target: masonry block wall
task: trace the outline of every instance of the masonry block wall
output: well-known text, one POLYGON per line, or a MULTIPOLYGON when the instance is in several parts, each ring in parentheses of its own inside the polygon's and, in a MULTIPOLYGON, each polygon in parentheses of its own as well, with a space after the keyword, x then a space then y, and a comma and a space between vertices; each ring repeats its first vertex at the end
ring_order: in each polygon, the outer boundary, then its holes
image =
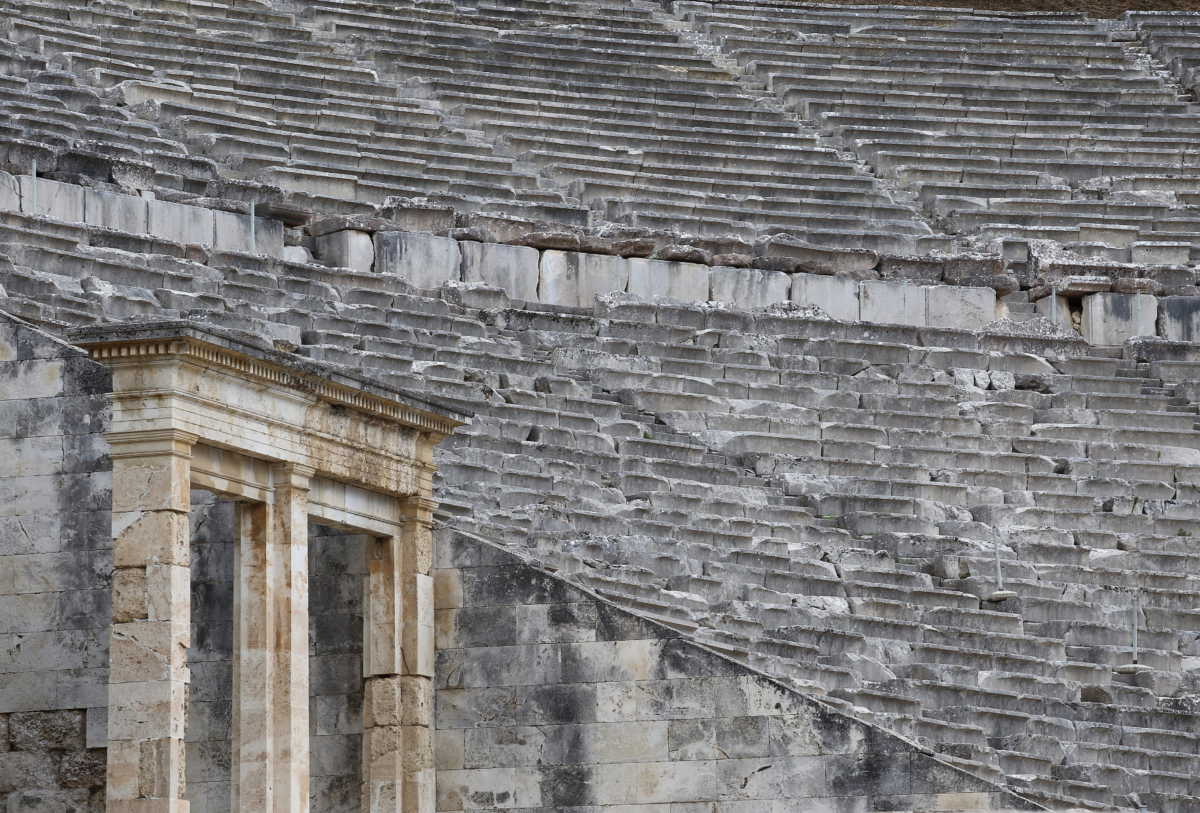
POLYGON ((110 574, 110 466, 101 434, 107 429, 110 382, 107 371, 74 348, 0 313, 0 519, 0 807, 11 813, 30 810, 98 811, 103 809, 105 721, 110 574))
POLYGON ((933 759, 912 744, 833 711, 687 641, 680 634, 625 613, 500 550, 450 532, 441 533, 436 554, 437 637, 436 716, 437 810, 448 811, 518 808, 526 810, 699 811, 753 810, 856 811, 1025 808, 1025 802, 933 759))
POLYGON ((188 698, 187 739, 187 789, 191 813, 226 813, 230 805, 233 624, 233 581, 236 532, 234 503, 217 499, 204 491, 194 491, 191 513, 192 623, 188 664, 191 675, 188 698))
POLYGON ((309 533, 310 613, 310 652, 311 810, 333 813, 358 813, 361 809, 360 793, 362 748, 363 582, 365 573, 367 536, 341 534, 313 524, 309 533))

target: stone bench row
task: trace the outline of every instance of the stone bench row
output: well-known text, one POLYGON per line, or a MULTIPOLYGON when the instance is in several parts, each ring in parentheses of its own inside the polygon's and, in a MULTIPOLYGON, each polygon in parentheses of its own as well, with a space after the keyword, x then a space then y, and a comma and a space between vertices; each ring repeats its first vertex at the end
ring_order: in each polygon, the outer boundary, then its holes
MULTIPOLYGON (((1125 178, 1192 172, 1190 125, 1173 114, 1188 111, 1175 89, 1125 54, 1124 42, 1087 19, 1047 27, 1022 18, 948 20, 933 9, 906 10, 894 21, 889 10, 845 11, 738 3, 733 5, 682 2, 673 4, 674 15, 765 83, 784 104, 813 119, 882 174, 916 186, 920 200, 943 228, 989 238, 1019 236, 1061 240, 1078 220, 1145 223, 1145 230, 1197 231, 1187 222, 1169 224, 1127 206, 1090 216, 1085 205, 1053 193, 1050 201, 1029 201, 1024 209, 1010 201, 1013 191, 1036 183, 1002 175, 1000 167, 1061 179, 1061 185, 1107 176, 1125 178), (976 135, 953 149, 944 146, 946 129, 976 135), (975 174, 974 186, 959 190, 968 174, 975 174), (1063 73, 1073 76, 1069 89, 1061 84, 1063 73), (888 119, 888 128, 878 126, 881 115, 888 119)), ((1188 209, 1175 207, 1181 218, 1188 209)))
POLYGON ((0 172, 0 210, 72 223, 86 224, 132 235, 147 235, 174 243, 196 245, 206 248, 278 257, 284 257, 283 224, 277 220, 218 210, 123 194, 65 183, 28 175, 14 176, 0 172))
MULTIPOLYGON (((823 273, 797 273, 549 249, 475 241, 415 232, 338 229, 316 236, 316 249, 324 264, 401 278, 421 289, 434 289, 447 282, 481 283, 500 288, 513 300, 590 308, 593 296, 625 292, 643 299, 671 299, 683 302, 721 301, 742 309, 760 309, 788 302, 801 306, 816 305, 832 318, 841 321, 953 328, 977 331, 1008 312, 991 288, 948 285, 922 285, 890 280, 859 280, 852 277, 874 270, 879 261, 868 252, 829 253, 817 266, 828 265, 823 273)), ((1081 297, 1066 289, 1034 301, 1037 312, 1093 345, 1117 346, 1132 338, 1157 336, 1173 341, 1189 341, 1200 334, 1200 296, 1165 296, 1111 292, 1111 282, 1081 297)), ((890 260, 889 273, 916 281, 924 277, 924 268, 910 269, 890 260)))
POLYGON ((927 286, 817 274, 706 266, 700 263, 624 257, 460 240, 423 233, 343 229, 316 236, 316 251, 327 265, 399 277, 422 289, 434 289, 448 282, 482 283, 502 289, 514 300, 570 307, 591 307, 594 296, 625 292, 643 299, 670 299, 685 302, 721 301, 746 309, 760 309, 783 303, 817 307, 836 320, 980 330, 996 318, 996 293, 991 287, 927 286))

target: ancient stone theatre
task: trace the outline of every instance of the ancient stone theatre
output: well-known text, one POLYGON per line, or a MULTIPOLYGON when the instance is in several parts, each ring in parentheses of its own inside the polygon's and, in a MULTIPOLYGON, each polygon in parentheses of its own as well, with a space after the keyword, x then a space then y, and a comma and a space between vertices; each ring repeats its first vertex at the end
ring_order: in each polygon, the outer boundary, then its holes
POLYGON ((973 0, 875 5, 754 0, 0 0, 0 813, 947 813, 1032 811, 1200 813, 1200 9, 1190 0, 973 0))

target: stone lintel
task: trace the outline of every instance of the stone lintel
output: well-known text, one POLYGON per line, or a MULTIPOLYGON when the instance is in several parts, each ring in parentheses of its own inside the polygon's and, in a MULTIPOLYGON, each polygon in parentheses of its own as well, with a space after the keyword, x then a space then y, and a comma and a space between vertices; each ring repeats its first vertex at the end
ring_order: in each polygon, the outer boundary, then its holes
MULTIPOLYGON (((432 490, 432 447, 468 418, 460 413, 302 359, 182 321, 79 330, 71 335, 94 359, 114 370, 114 414, 110 439, 127 443, 153 432, 186 432, 205 446, 254 459, 307 466, 328 479, 387 494, 404 496, 432 490)), ((205 451, 198 470, 204 486, 234 496, 259 497, 250 486, 261 475, 223 458, 218 451, 205 451)))
POLYGON ((157 357, 180 355, 195 359, 213 367, 226 367, 240 375, 320 397, 331 402, 395 421, 410 428, 447 436, 470 417, 447 405, 382 385, 324 364, 283 352, 226 330, 184 320, 164 322, 145 322, 85 327, 68 332, 72 343, 85 349, 93 360, 112 365, 128 359, 143 363, 157 357))

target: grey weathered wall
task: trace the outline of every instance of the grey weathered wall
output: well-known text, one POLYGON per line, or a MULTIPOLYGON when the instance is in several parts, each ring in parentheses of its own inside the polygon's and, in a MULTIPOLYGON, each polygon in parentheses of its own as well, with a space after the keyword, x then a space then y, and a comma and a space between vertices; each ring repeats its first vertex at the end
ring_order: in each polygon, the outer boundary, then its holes
POLYGON ((311 774, 310 795, 312 810, 324 813, 356 813, 360 809, 362 676, 362 611, 363 579, 366 568, 365 537, 339 534, 318 526, 311 526, 309 539, 310 587, 310 686, 311 774))
POLYGON ((104 751, 94 746, 102 743, 105 719, 110 556, 110 467, 101 433, 107 428, 110 380, 106 371, 76 350, 0 312, 0 807, 11 813, 28 810, 97 811, 103 808, 104 751))
POLYGON ((191 813, 227 813, 230 807, 230 742, 232 706, 233 575, 235 528, 235 505, 231 502, 218 500, 206 492, 193 491, 191 522, 192 613, 191 642, 188 658, 191 681, 188 688, 188 713, 185 736, 187 741, 187 796, 191 803, 191 813))
POLYGON ((911 744, 845 716, 686 641, 671 630, 638 619, 486 545, 444 531, 439 534, 436 564, 437 627, 436 722, 437 804, 439 811, 510 808, 653 813, 694 813, 718 811, 852 811, 1022 808, 1024 802, 934 760, 911 744))

